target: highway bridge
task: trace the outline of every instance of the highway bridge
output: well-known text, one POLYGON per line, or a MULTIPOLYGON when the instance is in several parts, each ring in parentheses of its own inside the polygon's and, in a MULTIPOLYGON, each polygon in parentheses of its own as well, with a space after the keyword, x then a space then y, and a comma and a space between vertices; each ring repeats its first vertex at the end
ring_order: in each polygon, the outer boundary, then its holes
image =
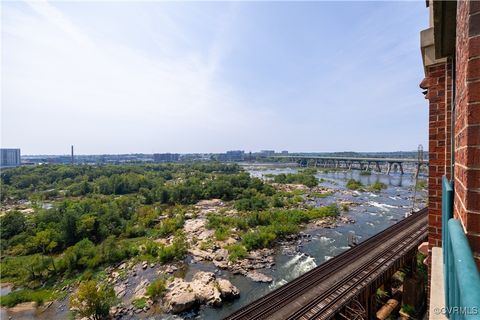
POLYGON ((362 170, 370 170, 372 169, 381 172, 382 170, 382 166, 386 168, 386 173, 389 174, 393 170, 398 169, 402 175, 404 172, 403 163, 413 164, 416 168, 416 170, 420 170, 421 166, 424 165, 428 166, 428 160, 421 160, 410 158, 378 158, 356 157, 344 157, 322 156, 296 156, 292 155, 290 156, 274 156, 274 158, 281 159, 289 159, 294 162, 297 162, 300 166, 329 167, 354 169, 356 168, 362 170))
POLYGON ((290 282, 228 316, 226 320, 244 320, 267 319, 271 320, 290 319, 349 319, 353 320, 376 319, 376 290, 389 281, 394 273, 404 267, 410 266, 410 270, 415 270, 417 248, 427 237, 427 210, 423 209, 352 248, 331 259, 290 282))

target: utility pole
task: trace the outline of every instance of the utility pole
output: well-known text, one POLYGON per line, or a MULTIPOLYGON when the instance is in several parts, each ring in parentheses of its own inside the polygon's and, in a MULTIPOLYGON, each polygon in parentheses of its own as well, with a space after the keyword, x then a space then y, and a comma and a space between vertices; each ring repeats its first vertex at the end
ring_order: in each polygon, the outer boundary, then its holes
POLYGON ((74 147, 75 146, 71 145, 71 164, 74 165, 74 147))

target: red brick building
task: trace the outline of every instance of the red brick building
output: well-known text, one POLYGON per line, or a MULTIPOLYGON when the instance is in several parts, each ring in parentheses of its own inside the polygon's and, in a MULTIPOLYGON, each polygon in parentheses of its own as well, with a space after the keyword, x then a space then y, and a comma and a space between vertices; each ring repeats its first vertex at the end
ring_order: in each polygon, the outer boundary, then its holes
MULTIPOLYGON (((430 28, 421 31, 421 45, 425 76, 420 86, 429 102, 429 194, 428 199, 429 221, 429 253, 435 252, 435 247, 442 247, 442 228, 446 229, 445 219, 442 225, 442 196, 446 196, 442 189, 442 176, 447 177, 453 187, 453 218, 459 221, 468 240, 471 252, 478 269, 480 269, 480 1, 430 1, 426 2, 430 13, 430 28)), ((443 217, 445 217, 446 205, 444 201, 443 217)), ((432 277, 432 287, 435 285, 432 277)))
POLYGON ((467 235, 478 265, 480 267, 480 1, 435 1, 429 5, 431 12, 431 27, 421 32, 422 42, 422 52, 425 69, 425 77, 420 86, 426 90, 426 97, 429 101, 429 196, 428 202, 429 214, 429 247, 441 246, 441 232, 442 176, 446 175, 454 183, 454 217, 461 221, 467 235))

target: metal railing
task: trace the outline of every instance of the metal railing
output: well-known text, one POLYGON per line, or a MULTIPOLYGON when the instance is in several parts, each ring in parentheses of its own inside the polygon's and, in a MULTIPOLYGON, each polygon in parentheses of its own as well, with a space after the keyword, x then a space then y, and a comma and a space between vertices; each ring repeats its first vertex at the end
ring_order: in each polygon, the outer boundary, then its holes
POLYGON ((467 320, 480 319, 480 275, 477 269, 470 246, 462 226, 459 220, 452 218, 453 212, 453 190, 452 185, 445 176, 442 180, 442 246, 444 262, 445 302, 445 314, 452 320, 463 319, 467 320))

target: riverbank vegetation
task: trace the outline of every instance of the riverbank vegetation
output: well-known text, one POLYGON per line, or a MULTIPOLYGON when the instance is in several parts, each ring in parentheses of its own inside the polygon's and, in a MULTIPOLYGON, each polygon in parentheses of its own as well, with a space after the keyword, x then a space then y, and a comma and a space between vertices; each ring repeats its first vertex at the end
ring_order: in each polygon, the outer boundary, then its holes
POLYGON ((363 188, 363 184, 361 182, 354 179, 349 179, 346 184, 346 187, 351 190, 357 190, 363 188))
MULTIPOLYGON (((296 209, 272 209, 259 212, 245 212, 235 216, 227 216, 220 214, 209 214, 207 228, 215 230, 215 235, 220 229, 222 233, 227 233, 224 239, 231 235, 233 229, 237 230, 241 239, 241 244, 247 251, 268 247, 277 240, 291 234, 297 233, 300 229, 301 224, 307 223, 310 221, 322 218, 337 216, 339 212, 338 206, 334 204, 324 207, 318 208, 296 209)), ((228 248, 231 260, 235 260, 247 253, 242 248, 235 246, 228 248)))
POLYGON ((280 174, 274 176, 274 182, 284 184, 302 184, 310 188, 318 185, 319 181, 315 176, 316 170, 314 172, 310 169, 305 169, 304 171, 296 173, 280 174))
POLYGON ((367 191, 374 192, 378 192, 382 190, 387 188, 387 185, 379 181, 376 182, 372 184, 367 187, 367 191))
POLYGON ((365 187, 360 181, 353 179, 349 179, 346 184, 346 187, 351 190, 358 190, 363 191, 378 192, 382 190, 387 188, 387 185, 382 182, 378 181, 375 182, 365 187))

